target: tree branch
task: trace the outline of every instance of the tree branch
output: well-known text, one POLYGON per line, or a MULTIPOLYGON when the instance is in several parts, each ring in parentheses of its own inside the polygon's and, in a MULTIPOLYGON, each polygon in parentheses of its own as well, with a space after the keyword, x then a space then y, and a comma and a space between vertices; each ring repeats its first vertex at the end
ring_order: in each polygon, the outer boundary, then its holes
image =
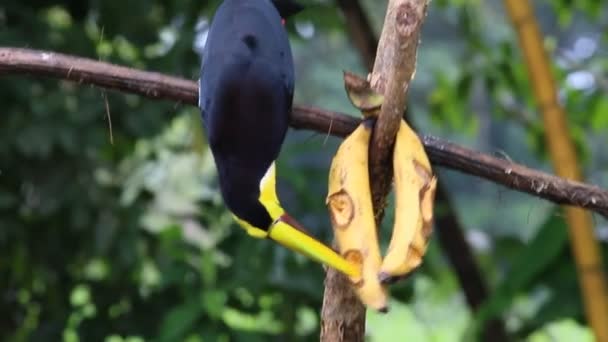
POLYGON ((140 95, 152 99, 164 99, 193 105, 197 105, 198 99, 198 91, 196 82, 165 75, 159 73, 139 70, 90 59, 66 55, 48 51, 12 48, 0 48, 0 74, 26 74, 34 76, 45 76, 72 81, 82 84, 94 85, 111 90, 140 95))
MULTIPOLYGON (((439 178, 435 200, 435 206, 445 208, 435 215, 436 226, 441 228, 436 231, 439 244, 450 262, 463 290, 467 302, 473 313, 487 300, 490 292, 479 268, 476 263, 473 252, 466 240, 463 227, 458 219, 456 211, 448 195, 444 182, 439 178)), ((370 23, 365 14, 360 0, 336 0, 346 18, 347 28, 362 59, 367 64, 370 71, 373 67, 377 44, 377 40, 370 23), (368 56, 372 56, 371 63, 368 63, 368 56)), ((508 337, 502 321, 497 317, 484 323, 483 332, 484 340, 507 341, 508 337)), ((405 113, 405 118, 413 129, 416 129, 405 113)))
MULTIPOLYGON (((197 105, 198 91, 196 82, 152 72, 123 67, 104 62, 52 52, 13 48, 0 48, 0 75, 17 74, 31 75, 36 77, 44 76, 73 81, 83 84, 98 86, 106 89, 141 95, 148 98, 160 100, 168 100, 191 105, 197 105)), ((433 164, 483 178, 511 189, 522 192, 557 203, 586 208, 608 218, 608 191, 593 185, 568 180, 512 162, 462 147, 432 136, 421 136, 427 152, 433 164)), ((355 129, 361 120, 345 114, 308 106, 296 105, 292 113, 291 126, 296 129, 305 129, 341 137, 345 137, 355 129)))
POLYGON ((363 65, 370 71, 373 69, 378 43, 370 22, 363 9, 359 0, 336 0, 337 3, 344 15, 349 34, 360 55, 363 65))
MULTIPOLYGON (((376 223, 379 227, 382 220, 387 198, 392 181, 392 151, 396 135, 401 123, 403 113, 405 109, 407 91, 414 74, 416 63, 416 56, 420 31, 425 17, 428 0, 389 0, 381 36, 377 50, 370 84, 377 93, 384 95, 384 101, 374 127, 369 149, 369 171, 372 199, 376 223)), ((365 331, 365 309, 360 305, 353 305, 347 300, 352 290, 344 276, 331 275, 338 272, 329 268, 326 278, 325 292, 334 292, 338 295, 330 298, 326 293, 322 313, 322 327, 330 326, 329 336, 323 328, 321 334, 321 341, 347 341, 342 336, 332 337, 342 330, 365 331), (334 308, 338 308, 343 315, 329 318, 325 312, 334 308), (347 322, 344 317, 353 315, 358 319, 347 322)), ((364 334, 360 334, 350 341, 364 341, 364 334)))
POLYGON ((377 220, 381 220, 392 181, 392 149, 406 106, 406 95, 415 72, 420 31, 426 14, 427 5, 429 0, 389 0, 382 32, 378 45, 374 67, 370 77, 370 85, 377 93, 385 95, 380 114, 375 125, 370 146, 370 175, 374 207, 377 220))
MULTIPOLYGON (((575 146, 568 127, 568 117, 558 97, 558 87, 552 73, 550 60, 545 50, 543 37, 536 19, 533 7, 529 2, 517 0, 503 0, 505 8, 517 33, 521 49, 528 72, 533 92, 544 123, 546 145, 557 174, 565 178, 581 181, 583 177, 575 146)), ((601 247, 596 237, 591 214, 578 208, 564 207, 568 225, 571 245, 577 271, 586 317, 598 341, 608 341, 608 291, 601 252, 601 247)))

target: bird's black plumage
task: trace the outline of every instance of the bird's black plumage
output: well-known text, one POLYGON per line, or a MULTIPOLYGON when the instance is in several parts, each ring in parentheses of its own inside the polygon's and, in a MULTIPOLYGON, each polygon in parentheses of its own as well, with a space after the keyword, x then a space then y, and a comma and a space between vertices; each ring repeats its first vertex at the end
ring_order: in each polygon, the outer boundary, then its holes
POLYGON ((281 17, 286 18, 291 16, 303 10, 303 6, 292 0, 272 0, 273 3, 279 12, 281 16, 281 17))
POLYGON ((200 82, 200 95, 199 102, 211 149, 217 165, 222 195, 227 206, 236 216, 261 229, 267 229, 272 223, 272 218, 258 199, 260 192, 260 181, 278 155, 287 130, 294 89, 294 70, 292 54, 279 10, 289 14, 295 9, 289 0, 276 0, 276 4, 268 0, 225 0, 218 9, 211 25, 205 47, 200 82))
POLYGON ((210 28, 204 53, 199 89, 199 103, 211 150, 216 162, 224 202, 236 217, 237 221, 250 235, 260 238, 269 238, 285 247, 323 263, 353 277, 360 277, 361 265, 345 259, 331 248, 304 232, 298 223, 282 208, 276 195, 274 162, 278 156, 286 134, 294 89, 294 73, 293 60, 287 35, 283 26, 283 19, 301 8, 292 0, 225 0, 217 11, 210 28))

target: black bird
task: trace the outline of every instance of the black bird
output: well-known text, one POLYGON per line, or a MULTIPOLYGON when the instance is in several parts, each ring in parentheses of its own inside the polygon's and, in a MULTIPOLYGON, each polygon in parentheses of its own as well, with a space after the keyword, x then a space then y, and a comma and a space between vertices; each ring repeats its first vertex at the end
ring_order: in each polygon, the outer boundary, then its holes
POLYGON ((217 10, 209 30, 203 57, 199 89, 199 105, 210 146, 218 171, 220 186, 224 202, 237 221, 251 236, 271 239, 282 245, 350 275, 358 275, 359 269, 328 247, 307 234, 301 227, 281 206, 276 194, 275 183, 275 161, 278 156, 287 131, 294 90, 294 72, 293 59, 287 34, 283 24, 285 19, 301 10, 301 6, 291 0, 225 0, 217 10))

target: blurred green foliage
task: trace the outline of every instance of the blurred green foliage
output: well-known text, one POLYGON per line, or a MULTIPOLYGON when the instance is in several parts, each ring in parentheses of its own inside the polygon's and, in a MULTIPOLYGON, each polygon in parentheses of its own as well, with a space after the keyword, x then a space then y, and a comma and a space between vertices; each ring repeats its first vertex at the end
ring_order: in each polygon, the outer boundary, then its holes
MULTIPOLYGON (((318 339, 323 273, 320 266, 266 242, 251 239, 234 226, 219 197, 214 167, 195 108, 109 92, 68 82, 0 75, 0 101, 3 113, 0 134, 0 340, 15 341, 285 341, 318 339), (112 141, 108 119, 112 121, 112 141)), ((501 314, 511 335, 532 341, 592 340, 583 319, 575 272, 560 211, 549 204, 469 177, 441 170, 484 275, 496 293, 477 315, 469 313, 454 275, 436 242, 432 242, 424 267, 411 279, 394 287, 392 311, 388 316, 369 313, 368 334, 372 341, 417 340, 455 341, 476 339, 476 328, 489 314, 501 314)), ((515 39, 499 1, 435 0, 432 4, 424 29, 417 74, 408 102, 418 126, 425 131, 541 169, 548 169, 542 129, 515 39)), ((4 0, 0 6, 0 41, 2 45, 52 50, 195 79, 198 74, 200 33, 219 1, 156 0, 112 1, 76 1, 4 0)), ((608 128, 606 4, 601 1, 539 0, 537 10, 560 86, 560 96, 571 117, 571 130, 584 157, 584 167, 590 182, 608 185, 606 133, 608 128)), ((296 101, 353 113, 342 87, 342 69, 364 72, 345 32, 342 15, 331 1, 310 1, 307 10, 289 23, 297 69, 296 101)), ((328 164, 339 140, 310 132, 291 132, 279 161, 280 193, 288 209, 318 236, 328 241, 330 237, 324 205, 328 164)), ((378 33, 385 9, 375 0, 363 1, 378 33)), ((598 236, 606 240, 608 225, 597 219, 598 236)), ((390 207, 383 231, 392 225, 390 207)))

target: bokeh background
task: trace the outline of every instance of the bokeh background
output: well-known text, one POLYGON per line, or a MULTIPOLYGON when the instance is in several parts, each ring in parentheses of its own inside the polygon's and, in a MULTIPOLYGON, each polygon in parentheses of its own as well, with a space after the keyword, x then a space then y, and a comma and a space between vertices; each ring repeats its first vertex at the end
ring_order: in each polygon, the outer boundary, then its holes
MULTIPOLYGON (((0 341, 311 341, 318 340, 324 269, 267 241, 252 240, 232 222, 219 197, 216 173, 196 108, 107 91, 63 81, 0 74, 0 341), (106 96, 111 120, 111 136, 105 102, 106 96)), ((392 287, 391 313, 384 315, 368 312, 367 334, 370 341, 473 341, 480 338, 475 329, 486 317, 499 317, 512 339, 532 341, 593 341, 585 319, 563 214, 552 204, 461 173, 438 169, 490 294, 480 313, 472 314, 447 256, 434 238, 422 268, 414 276, 392 287)), ((551 172, 542 125, 514 31, 500 1, 433 0, 423 28, 416 77, 409 95, 409 116, 421 132, 448 139, 471 148, 551 172)), ((206 27, 219 1, 89 0, 3 0, 0 4, 0 45, 52 50, 197 80, 206 27)), ((588 182, 608 187, 608 48, 608 4, 599 0, 539 0, 533 2, 545 39, 584 173, 588 182)), ((296 102, 357 115, 344 94, 341 71, 367 72, 348 32, 342 12, 334 1, 300 1, 308 8, 288 23, 297 71, 296 102)), ((278 163, 280 195, 287 209, 325 242, 332 238, 324 204, 329 164, 340 140, 317 133, 291 130, 278 163)), ((387 1, 367 0, 361 1, 378 37, 387 1)), ((596 235, 605 252, 608 230, 607 222, 594 215, 596 235)), ((393 217, 390 206, 381 232, 386 245, 393 217)))

